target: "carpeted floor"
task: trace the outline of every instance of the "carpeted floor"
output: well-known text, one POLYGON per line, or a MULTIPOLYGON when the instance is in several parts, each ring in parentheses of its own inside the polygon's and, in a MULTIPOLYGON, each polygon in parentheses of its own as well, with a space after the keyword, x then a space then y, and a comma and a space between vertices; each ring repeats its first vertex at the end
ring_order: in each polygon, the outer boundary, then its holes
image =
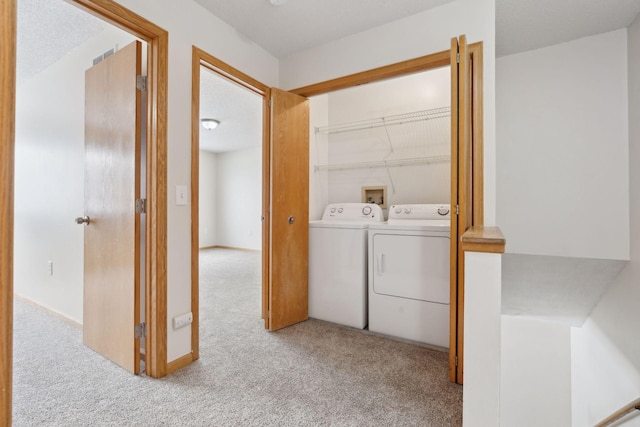
POLYGON ((447 353, 312 319, 274 333, 265 331, 260 316, 260 253, 211 249, 201 252, 201 348, 199 361, 163 379, 155 380, 142 375, 133 376, 81 345, 81 331, 24 303, 15 302, 14 362, 14 426, 461 426, 462 387, 448 383, 447 353))

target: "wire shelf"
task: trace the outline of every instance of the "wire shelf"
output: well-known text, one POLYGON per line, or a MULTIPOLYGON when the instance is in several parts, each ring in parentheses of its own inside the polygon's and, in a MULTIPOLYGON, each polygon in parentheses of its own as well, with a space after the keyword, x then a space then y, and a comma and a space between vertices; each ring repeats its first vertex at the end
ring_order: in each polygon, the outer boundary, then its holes
POLYGON ((449 117, 452 109, 448 106, 433 109, 395 115, 340 124, 315 128, 315 133, 325 133, 330 134, 346 132, 395 125, 399 125, 408 123, 435 119, 449 117))
POLYGON ((386 160, 367 162, 345 163, 339 164, 315 165, 315 171, 329 171, 338 170, 359 169, 368 168, 391 167, 397 167, 428 164, 450 162, 450 155, 443 155, 439 156, 434 156, 386 160))

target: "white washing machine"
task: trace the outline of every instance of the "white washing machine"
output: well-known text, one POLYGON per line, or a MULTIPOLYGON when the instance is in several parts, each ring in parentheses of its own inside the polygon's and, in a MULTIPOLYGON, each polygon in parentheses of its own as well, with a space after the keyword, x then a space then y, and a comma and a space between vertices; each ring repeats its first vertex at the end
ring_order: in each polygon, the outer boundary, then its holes
POLYGON ((382 209, 378 205, 361 203, 341 203, 327 205, 321 221, 310 221, 309 228, 309 317, 362 329, 366 327, 368 319, 367 312, 367 232, 370 224, 380 223, 384 221, 382 209))
POLYGON ((407 339, 441 347, 449 347, 450 283, 450 205, 408 204, 390 206, 388 222, 369 226, 369 256, 369 330, 375 332, 407 339))

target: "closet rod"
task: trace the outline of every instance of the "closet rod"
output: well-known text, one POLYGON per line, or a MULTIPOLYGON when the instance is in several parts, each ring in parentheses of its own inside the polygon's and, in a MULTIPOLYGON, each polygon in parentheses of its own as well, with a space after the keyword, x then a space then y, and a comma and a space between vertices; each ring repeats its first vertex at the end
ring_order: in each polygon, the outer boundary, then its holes
POLYGON ((314 133, 336 133, 353 131, 386 126, 389 125, 398 125, 407 123, 427 120, 440 118, 449 117, 451 109, 447 106, 438 108, 407 113, 376 118, 328 126, 316 127, 314 133))
POLYGON ((385 167, 402 166, 419 165, 424 164, 441 163, 450 161, 450 155, 444 155, 440 156, 434 156, 424 157, 408 158, 388 160, 367 162, 347 163, 328 165, 317 165, 314 167, 315 171, 324 171, 356 169, 385 167))

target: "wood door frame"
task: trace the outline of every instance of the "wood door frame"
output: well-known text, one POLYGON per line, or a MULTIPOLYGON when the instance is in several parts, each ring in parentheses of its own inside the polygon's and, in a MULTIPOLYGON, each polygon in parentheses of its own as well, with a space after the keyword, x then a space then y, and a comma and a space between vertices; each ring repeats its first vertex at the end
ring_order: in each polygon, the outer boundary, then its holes
MULTIPOLYGON (((484 200, 483 191, 483 70, 482 56, 483 43, 478 42, 468 45, 468 50, 475 65, 471 65, 472 93, 472 112, 474 123, 472 127, 473 150, 471 170, 458 170, 458 177, 463 174, 472 176, 473 184, 472 206, 467 206, 463 203, 459 203, 461 210, 470 210, 473 217, 473 225, 483 225, 484 200)), ((292 93, 308 97, 369 83, 407 75, 451 65, 451 49, 373 69, 318 83, 291 90, 292 93)), ((455 347, 454 351, 450 351, 450 381, 462 384, 463 360, 463 353, 464 301, 464 276, 458 272, 458 262, 451 268, 452 280, 455 273, 456 287, 456 298, 451 301, 450 335, 455 337, 450 345, 455 347), (456 357, 459 353, 459 360, 456 367, 456 357), (460 304, 458 304, 458 295, 460 295, 460 304)), ((457 231, 457 227, 452 227, 452 235, 457 231)))
MULTIPOLYGON (((471 128, 466 131, 466 137, 470 139, 471 152, 467 154, 466 149, 455 155, 459 158, 465 157, 458 167, 457 176, 452 176, 452 193, 458 193, 458 202, 461 214, 458 218, 470 223, 470 227, 465 224, 464 229, 460 230, 460 224, 455 224, 456 245, 452 245, 450 257, 457 257, 457 286, 451 285, 453 300, 454 292, 457 307, 456 312, 451 312, 451 322, 457 324, 455 337, 452 332, 450 345, 456 347, 456 353, 449 352, 450 381, 463 384, 464 380, 464 324, 465 278, 464 274, 465 254, 460 241, 463 234, 472 226, 484 226, 484 199, 483 192, 484 182, 483 167, 484 163, 483 122, 483 49, 482 42, 472 44, 466 45, 466 63, 461 59, 459 65, 465 64, 469 79, 466 83, 471 86, 467 109, 471 128), (471 195, 460 190, 461 184, 471 182, 470 189, 471 195)), ((458 132, 459 126, 452 123, 452 132, 458 132)), ((455 93, 456 104, 460 94, 455 93)), ((455 229, 452 225, 452 237, 455 229)))
POLYGON ((192 106, 191 175, 191 302, 193 317, 191 333, 191 340, 192 352, 180 359, 180 367, 185 366, 199 358, 199 153, 200 117, 200 78, 201 66, 263 97, 263 116, 262 125, 263 129, 262 144, 262 210, 263 214, 262 223, 262 316, 267 327, 269 260, 269 233, 270 167, 270 87, 249 76, 196 46, 192 46, 192 106))
POLYGON ((0 425, 10 426, 12 417, 13 313, 13 236, 14 192, 15 105, 16 35, 17 7, 16 0, 0 0, 0 189, 0 233, 3 237, 0 246, 0 425))

